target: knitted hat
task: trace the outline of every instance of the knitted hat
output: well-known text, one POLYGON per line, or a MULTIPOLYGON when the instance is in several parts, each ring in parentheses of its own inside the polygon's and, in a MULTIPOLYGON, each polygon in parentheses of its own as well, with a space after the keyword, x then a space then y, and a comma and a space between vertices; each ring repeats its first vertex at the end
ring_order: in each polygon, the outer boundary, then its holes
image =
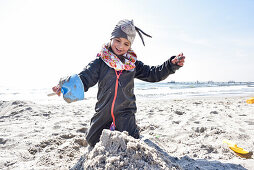
POLYGON ((137 31, 142 41, 144 46, 145 46, 145 44, 141 33, 142 33, 147 36, 151 38, 151 36, 145 33, 140 29, 138 27, 134 26, 133 20, 128 20, 124 19, 126 20, 120 20, 115 27, 112 33, 111 34, 111 39, 116 38, 124 38, 128 40, 133 44, 134 38, 135 40, 136 33, 137 31))

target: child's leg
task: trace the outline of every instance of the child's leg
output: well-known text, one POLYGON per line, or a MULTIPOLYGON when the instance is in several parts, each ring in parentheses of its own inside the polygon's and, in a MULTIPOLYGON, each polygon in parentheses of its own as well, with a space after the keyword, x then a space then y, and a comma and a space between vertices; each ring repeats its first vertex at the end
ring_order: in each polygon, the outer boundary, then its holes
POLYGON ((105 122, 107 121, 100 119, 102 120, 97 120, 93 118, 91 120, 91 124, 90 128, 86 137, 86 141, 87 141, 89 145, 93 146, 98 142, 99 142, 100 137, 103 130, 104 129, 109 129, 112 121, 105 122))
POLYGON ((126 113, 118 115, 117 114, 116 121, 116 130, 123 132, 121 131, 126 131, 130 134, 129 135, 137 139, 140 137, 139 131, 137 126, 136 123, 135 114, 131 113, 126 113))

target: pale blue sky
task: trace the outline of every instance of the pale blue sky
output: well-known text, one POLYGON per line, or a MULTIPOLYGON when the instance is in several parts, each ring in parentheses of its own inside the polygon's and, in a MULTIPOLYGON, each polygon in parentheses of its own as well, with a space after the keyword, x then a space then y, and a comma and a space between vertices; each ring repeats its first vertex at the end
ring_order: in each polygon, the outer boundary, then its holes
POLYGON ((187 81, 227 81, 231 80, 240 81, 254 81, 253 71, 254 67, 254 0, 248 0, 131 0, 127 1, 121 0, 100 0, 84 1, 48 0, 39 1, 17 0, 0 0, 0 75, 1 79, 0 85, 6 85, 28 87, 50 87, 59 81, 59 77, 80 72, 89 62, 93 60, 103 44, 109 41, 110 35, 116 23, 121 19, 133 19, 135 24, 148 34, 153 35, 152 39, 145 37, 146 46, 144 48, 139 37, 136 37, 133 47, 139 57, 145 64, 154 65, 160 64, 173 55, 183 52, 186 56, 186 65, 165 81, 187 81))

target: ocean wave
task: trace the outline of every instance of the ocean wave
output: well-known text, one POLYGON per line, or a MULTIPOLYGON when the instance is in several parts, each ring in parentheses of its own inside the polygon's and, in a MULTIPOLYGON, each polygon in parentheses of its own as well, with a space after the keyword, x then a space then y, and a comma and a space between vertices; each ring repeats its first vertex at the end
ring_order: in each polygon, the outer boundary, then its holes
MULTIPOLYGON (((200 83, 192 82, 170 83, 152 83, 136 82, 135 85, 134 92, 137 98, 181 98, 201 96, 225 96, 232 95, 230 96, 239 95, 254 95, 254 85, 247 83, 229 83, 225 82, 213 83, 200 83)), ((33 101, 41 103, 64 103, 61 97, 56 96, 54 97, 48 97, 47 94, 52 93, 51 88, 33 89, 13 89, 6 87, 1 86, 0 92, 1 100, 26 100, 33 101)), ((97 92, 97 85, 88 90, 85 94, 85 100, 96 100, 97 92)))

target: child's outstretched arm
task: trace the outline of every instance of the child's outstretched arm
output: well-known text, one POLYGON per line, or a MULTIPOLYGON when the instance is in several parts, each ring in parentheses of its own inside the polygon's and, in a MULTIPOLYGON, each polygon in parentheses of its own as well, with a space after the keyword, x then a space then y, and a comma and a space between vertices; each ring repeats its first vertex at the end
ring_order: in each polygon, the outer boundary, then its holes
POLYGON ((139 61, 136 62, 136 71, 135 78, 137 78, 144 81, 151 82, 158 82, 163 80, 167 78, 170 74, 174 74, 176 70, 177 70, 183 66, 184 64, 185 57, 182 52, 181 54, 180 54, 176 56, 172 56, 169 60, 165 61, 162 65, 157 66, 153 66, 145 65, 143 62, 139 61))

